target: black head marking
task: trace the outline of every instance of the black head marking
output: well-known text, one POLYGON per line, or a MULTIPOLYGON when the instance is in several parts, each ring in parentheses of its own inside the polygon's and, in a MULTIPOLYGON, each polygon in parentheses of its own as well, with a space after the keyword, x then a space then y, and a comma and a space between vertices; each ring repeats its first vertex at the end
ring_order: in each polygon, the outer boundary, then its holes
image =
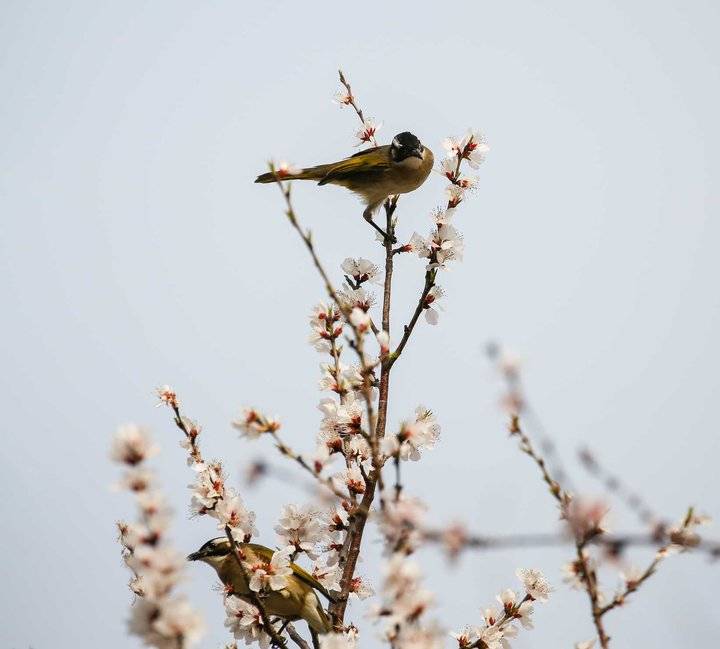
POLYGON ((422 158, 424 148, 419 139, 411 133, 406 131, 398 134, 393 138, 390 148, 392 158, 395 162, 399 162, 409 157, 415 157, 422 158))
POLYGON ((226 537, 218 537, 208 541, 196 552, 188 556, 188 560, 196 560, 211 556, 223 556, 229 552, 229 543, 226 537))

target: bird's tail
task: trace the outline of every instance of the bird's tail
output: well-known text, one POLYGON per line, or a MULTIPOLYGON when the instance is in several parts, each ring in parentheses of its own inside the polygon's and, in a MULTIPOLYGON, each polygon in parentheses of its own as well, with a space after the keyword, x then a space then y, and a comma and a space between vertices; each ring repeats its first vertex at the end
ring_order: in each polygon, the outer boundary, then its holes
POLYGON ((291 173, 274 174, 270 172, 259 175, 256 179, 254 183, 271 183, 277 180, 321 180, 329 171, 332 165, 321 165, 304 169, 291 173))

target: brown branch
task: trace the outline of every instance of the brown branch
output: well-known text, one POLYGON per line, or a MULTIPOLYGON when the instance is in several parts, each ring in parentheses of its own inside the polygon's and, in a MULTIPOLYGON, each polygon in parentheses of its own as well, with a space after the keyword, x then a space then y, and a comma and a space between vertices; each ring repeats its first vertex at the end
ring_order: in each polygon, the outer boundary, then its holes
POLYGON ((300 635, 292 624, 288 623, 286 627, 286 630, 290 638, 302 649, 310 649, 308 643, 300 635))
MULTIPOLYGON (((361 546, 363 534, 378 482, 382 482, 381 473, 382 469, 378 453, 378 446, 385 433, 389 391, 389 382, 391 366, 386 359, 381 364, 381 372, 378 403, 378 415, 376 425, 371 428, 371 446, 373 461, 373 471, 366 483, 366 489, 359 509, 354 515, 347 535, 346 554, 341 581, 341 592, 336 602, 331 605, 330 610, 336 628, 340 628, 343 623, 349 593, 361 546)), ((392 239, 393 224, 392 220, 396 205, 395 199, 385 202, 386 222, 389 236, 385 238, 384 246, 386 251, 382 314, 382 329, 390 333, 390 319, 393 265, 392 239)))

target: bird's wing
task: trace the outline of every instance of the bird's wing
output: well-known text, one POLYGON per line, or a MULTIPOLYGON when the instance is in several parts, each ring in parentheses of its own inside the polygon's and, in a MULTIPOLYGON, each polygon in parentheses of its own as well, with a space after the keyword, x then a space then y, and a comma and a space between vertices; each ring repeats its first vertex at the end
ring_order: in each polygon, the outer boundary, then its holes
MULTIPOLYGON (((331 601, 335 599, 328 591, 318 580, 296 563, 290 564, 294 574, 297 578, 318 591, 331 601)), ((249 549, 261 559, 266 562, 270 562, 274 553, 271 549, 259 544, 251 543, 241 544, 241 547, 249 549)))
POLYGON ((327 589, 314 577, 300 566, 292 562, 291 567, 296 577, 321 593, 331 601, 334 601, 335 598, 331 596, 327 589))
POLYGON ((359 174, 371 172, 379 172, 389 168, 391 164, 391 160, 389 152, 390 147, 386 145, 365 150, 357 153, 350 157, 332 165, 325 175, 319 182, 320 185, 350 177, 359 174))

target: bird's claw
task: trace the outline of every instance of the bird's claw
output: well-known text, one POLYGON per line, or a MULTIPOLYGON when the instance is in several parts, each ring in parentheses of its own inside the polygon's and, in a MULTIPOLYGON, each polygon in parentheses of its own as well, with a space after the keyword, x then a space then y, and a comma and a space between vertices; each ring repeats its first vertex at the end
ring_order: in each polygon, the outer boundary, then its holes
POLYGON ((383 241, 387 241, 389 239, 392 244, 398 243, 396 237, 390 235, 373 221, 372 215, 364 215, 364 219, 383 237, 383 241))

